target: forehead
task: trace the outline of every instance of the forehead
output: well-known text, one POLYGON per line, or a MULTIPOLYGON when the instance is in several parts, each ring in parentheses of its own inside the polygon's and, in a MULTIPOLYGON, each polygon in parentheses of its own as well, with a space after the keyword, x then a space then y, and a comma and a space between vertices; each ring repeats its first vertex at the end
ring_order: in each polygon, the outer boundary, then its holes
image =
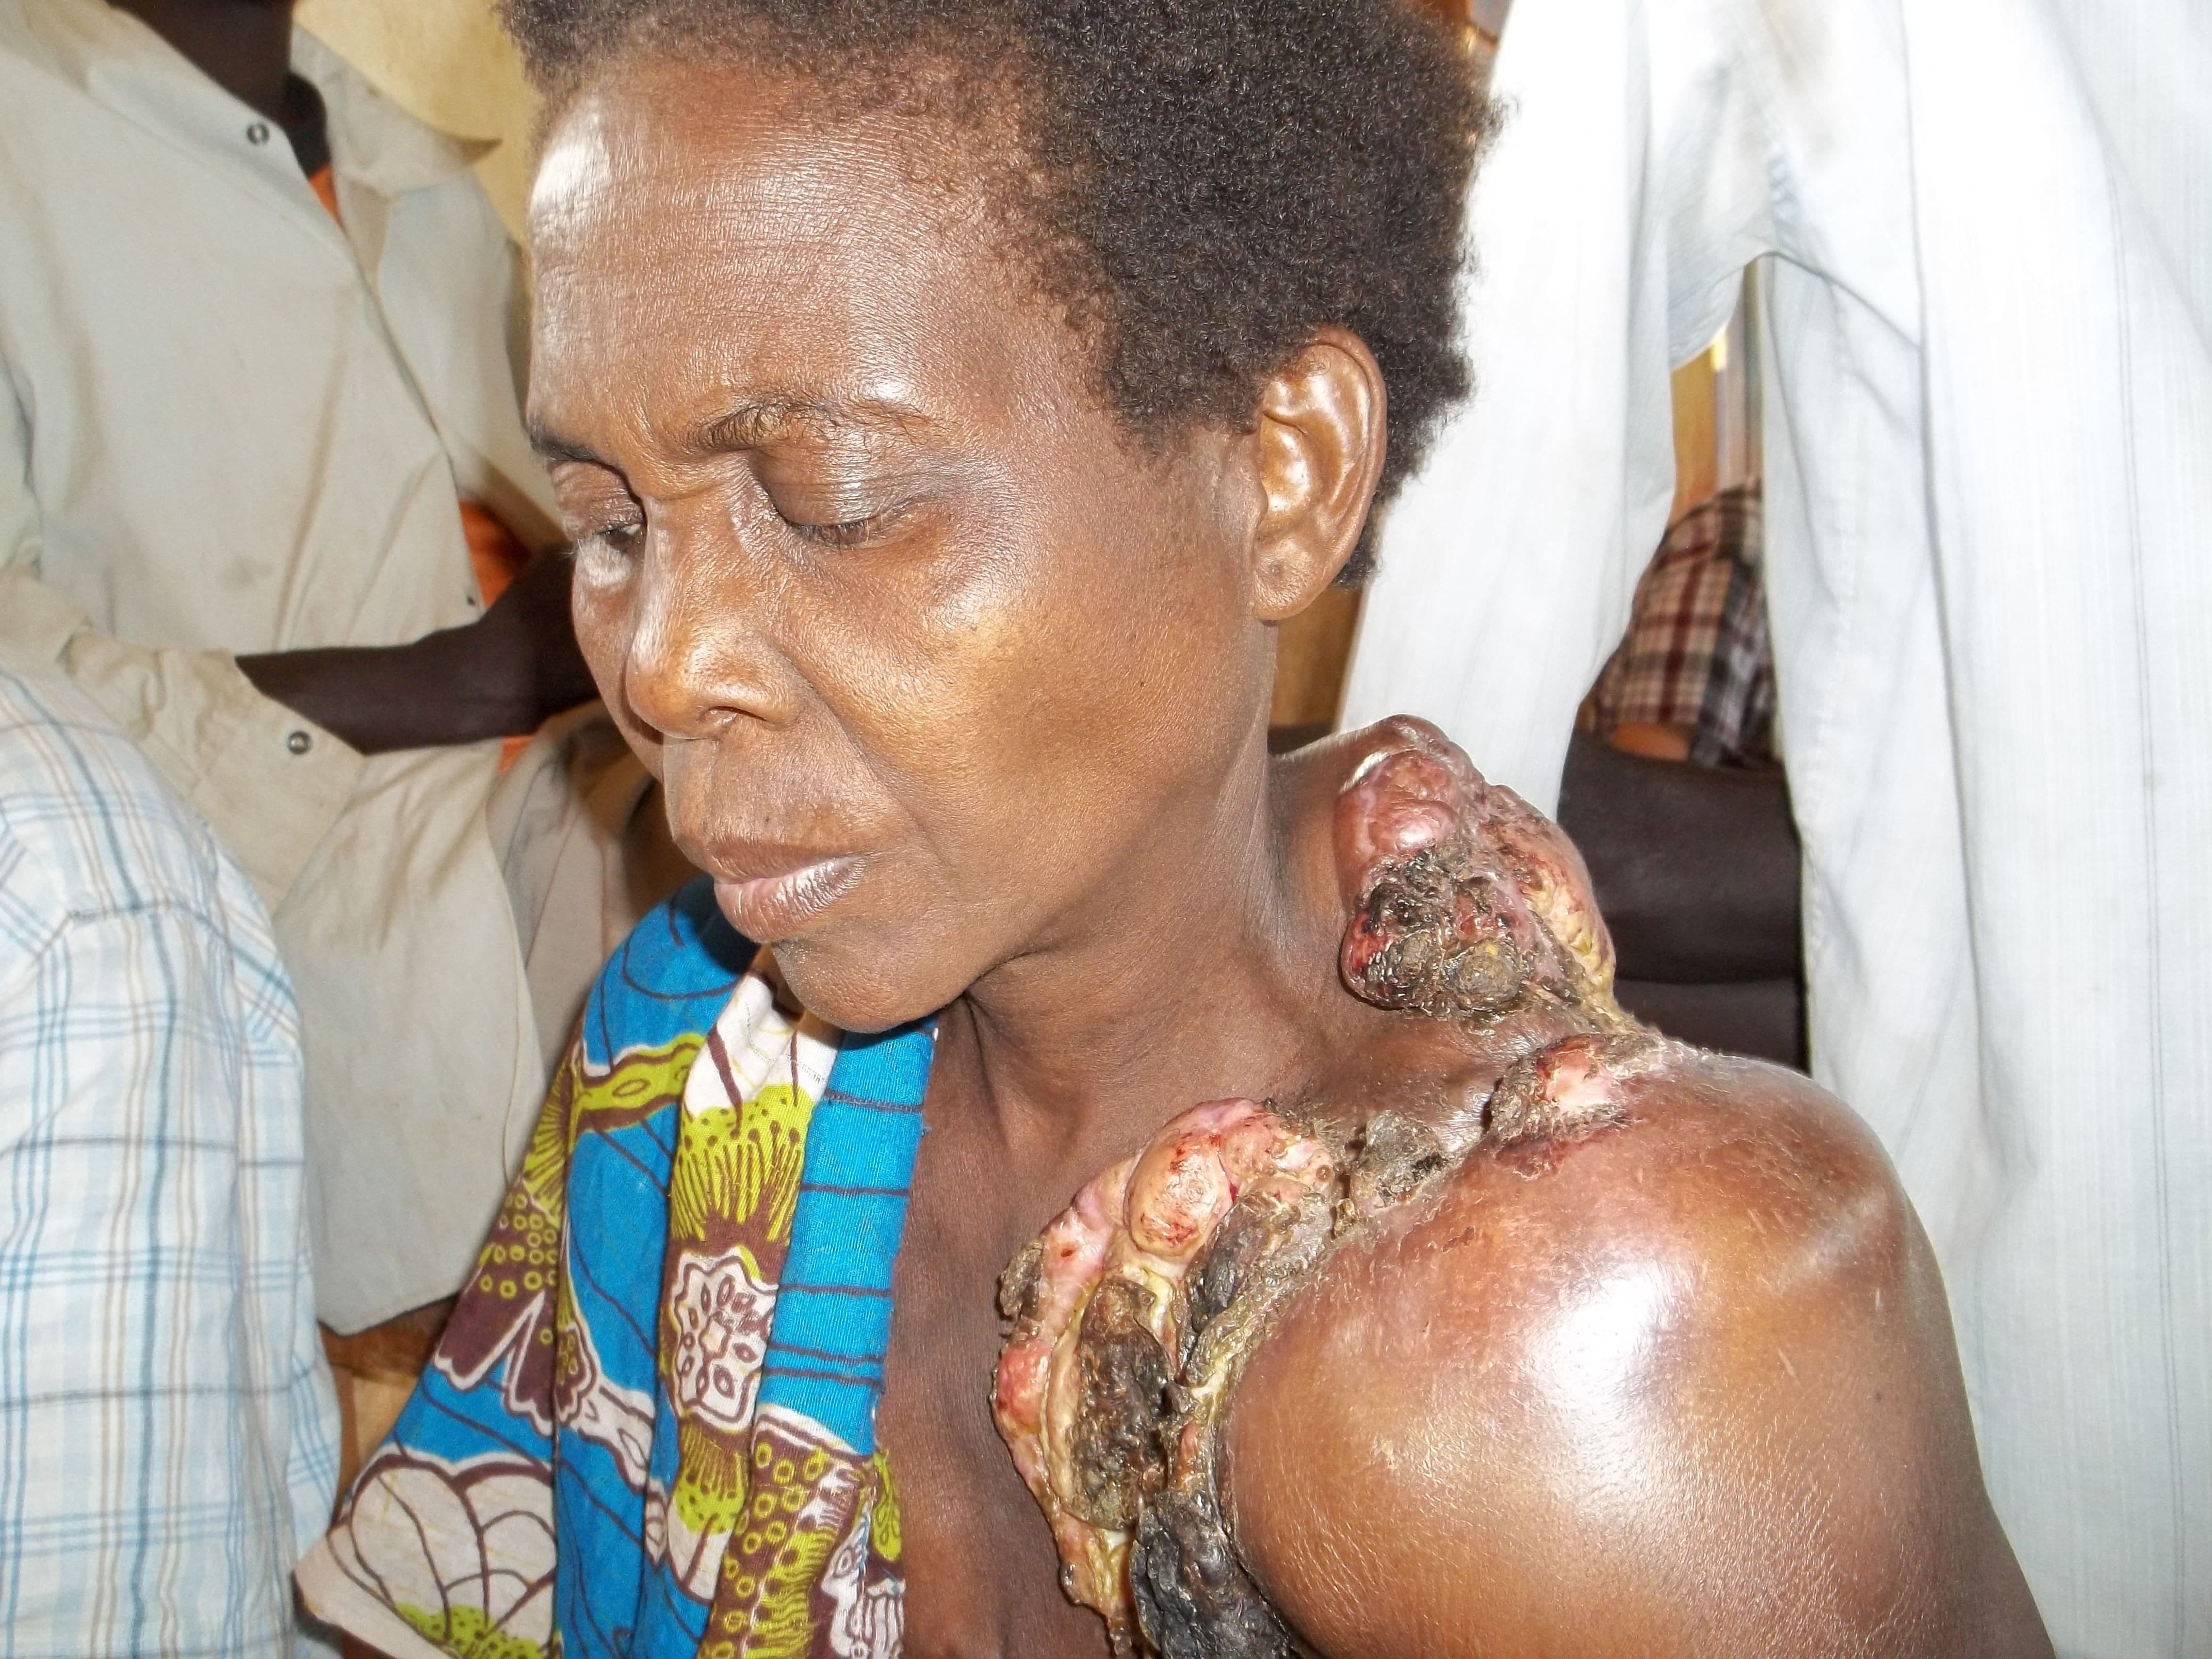
POLYGON ((806 82, 730 64, 631 64, 580 92, 554 119, 539 166, 529 212, 538 295, 532 413, 556 423, 578 401, 607 402, 614 386, 635 406, 732 395, 818 403, 880 398, 914 382, 933 382, 939 395, 1036 386, 1041 374, 1065 396, 1085 362, 1065 325, 1021 278, 958 142, 936 123, 889 110, 831 119, 806 82))

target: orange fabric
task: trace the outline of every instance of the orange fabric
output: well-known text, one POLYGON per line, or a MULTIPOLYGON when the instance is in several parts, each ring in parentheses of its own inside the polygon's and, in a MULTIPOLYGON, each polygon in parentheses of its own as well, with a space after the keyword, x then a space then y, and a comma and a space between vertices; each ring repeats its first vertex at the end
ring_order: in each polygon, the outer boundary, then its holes
POLYGON ((334 187, 334 183, 331 167, 327 164, 309 176, 309 181, 315 193, 333 219, 341 219, 334 187))
POLYGON ((464 498, 458 502, 473 568, 485 605, 494 603, 520 572, 531 556, 529 550, 496 514, 478 502, 464 498))

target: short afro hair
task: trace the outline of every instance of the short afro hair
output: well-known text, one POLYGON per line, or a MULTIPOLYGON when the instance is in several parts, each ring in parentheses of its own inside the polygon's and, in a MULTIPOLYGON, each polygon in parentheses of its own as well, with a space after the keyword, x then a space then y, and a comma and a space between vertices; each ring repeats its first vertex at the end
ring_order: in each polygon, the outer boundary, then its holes
MULTIPOLYGON (((1262 381, 1329 324, 1358 335, 1376 357, 1389 388, 1390 440, 1376 499, 1379 507, 1418 462, 1443 414, 1469 386, 1455 319, 1466 189, 1492 120, 1464 36, 1411 0, 501 0, 503 18, 551 108, 611 64, 638 55, 719 58, 807 76, 865 104, 907 106, 1011 131, 1013 143, 991 191, 1042 289, 1091 337, 1101 393, 1135 436, 1155 446, 1196 423, 1248 424, 1262 381)), ((1356 583, 1370 566, 1372 532, 1342 580, 1356 583)))

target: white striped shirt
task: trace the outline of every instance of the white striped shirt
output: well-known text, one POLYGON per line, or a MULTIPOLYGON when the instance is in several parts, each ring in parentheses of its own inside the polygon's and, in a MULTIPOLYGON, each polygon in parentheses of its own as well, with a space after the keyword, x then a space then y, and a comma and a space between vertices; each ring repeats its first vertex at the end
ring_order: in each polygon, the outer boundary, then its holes
POLYGON ((0 660, 0 1656, 276 1654, 295 1646, 289 1569, 325 1523, 335 1485, 336 1406, 314 1322, 302 1189, 301 1064, 294 999, 253 888, 126 737, 58 674, 0 660))

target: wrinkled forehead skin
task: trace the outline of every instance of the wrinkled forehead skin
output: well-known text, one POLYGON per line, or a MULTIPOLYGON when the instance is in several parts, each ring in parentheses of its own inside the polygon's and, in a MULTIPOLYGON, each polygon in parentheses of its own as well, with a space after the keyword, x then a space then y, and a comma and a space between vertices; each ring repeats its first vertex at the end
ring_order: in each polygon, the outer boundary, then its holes
POLYGON ((1162 453, 1135 444, 1096 392, 1090 349, 1028 278, 977 189, 964 188, 957 137, 896 110, 830 118, 809 83, 729 64, 626 64, 577 92, 551 123, 530 209, 537 285, 531 413, 577 548, 578 636, 624 736, 666 783, 672 828, 740 929, 774 945, 793 988, 825 1016, 865 1030, 931 1012, 1002 963, 1067 939, 1203 801, 1264 726, 1272 644, 1251 614, 1246 556, 1261 499, 1228 434, 1200 428, 1162 453), (762 875, 830 860, 853 890, 799 926, 749 885, 762 875))
POLYGON ((987 378, 998 365, 975 356, 976 348, 1003 337, 1001 295, 973 283, 972 265, 996 254, 979 198, 951 184, 962 163, 949 134, 884 113, 832 125, 810 109, 807 83, 727 69, 691 70, 649 60, 622 65, 575 94, 550 127, 530 200, 530 229, 537 280, 535 357, 562 371, 532 378, 533 416, 557 423, 572 366, 620 373, 619 413, 641 426, 684 414, 722 415, 728 403, 763 404, 780 387, 792 404, 840 404, 850 413, 916 414, 914 382, 923 376, 997 398, 1022 392, 987 378), (678 395, 699 403, 696 411, 672 406, 678 395))

